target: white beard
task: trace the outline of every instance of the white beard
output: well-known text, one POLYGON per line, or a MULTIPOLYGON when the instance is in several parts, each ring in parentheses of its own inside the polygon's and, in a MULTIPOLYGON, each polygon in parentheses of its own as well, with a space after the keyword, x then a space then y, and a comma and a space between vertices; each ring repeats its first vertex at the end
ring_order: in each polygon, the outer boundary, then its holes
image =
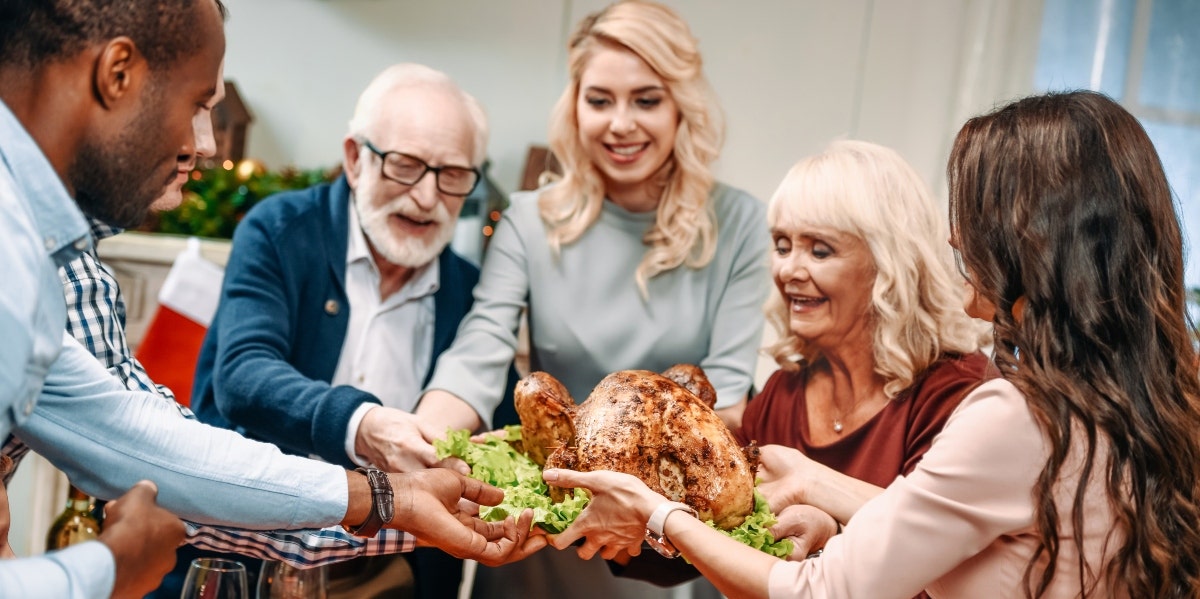
POLYGON ((438 202, 434 210, 427 212, 420 209, 408 194, 401 195, 378 207, 371 206, 372 186, 363 179, 354 195, 361 227, 372 247, 390 263, 408 268, 420 268, 433 261, 451 241, 455 231, 453 220, 446 207, 444 202, 438 202), (390 228, 388 222, 390 215, 397 213, 416 220, 431 220, 436 229, 434 238, 428 242, 421 237, 409 236, 398 237, 390 228))

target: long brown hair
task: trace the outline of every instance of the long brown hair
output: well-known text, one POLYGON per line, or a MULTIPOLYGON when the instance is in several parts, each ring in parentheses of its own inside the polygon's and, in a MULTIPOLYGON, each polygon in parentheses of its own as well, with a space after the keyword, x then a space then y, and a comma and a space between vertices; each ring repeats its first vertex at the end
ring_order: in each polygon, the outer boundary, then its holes
POLYGON ((1026 593, 1041 597, 1055 573, 1060 518, 1069 518, 1082 553, 1083 494, 1093 476, 1102 480, 1122 543, 1102 573, 1089 572, 1081 560, 1077 574, 1085 590, 1101 575, 1112 588, 1126 588, 1131 597, 1198 597, 1200 583, 1200 388, 1185 299, 1181 229, 1170 189, 1156 151, 1138 120, 1105 95, 1082 91, 1029 97, 967 122, 956 138, 949 163, 951 223, 969 276, 979 292, 997 307, 994 325, 997 363, 1005 377, 1022 391, 1049 444, 1049 458, 1033 491, 1041 544, 1026 570, 1026 593), (1072 445, 1085 450, 1071 514, 1058 514, 1053 492, 1072 445), (1034 581, 1035 563, 1048 556, 1050 566, 1034 581))

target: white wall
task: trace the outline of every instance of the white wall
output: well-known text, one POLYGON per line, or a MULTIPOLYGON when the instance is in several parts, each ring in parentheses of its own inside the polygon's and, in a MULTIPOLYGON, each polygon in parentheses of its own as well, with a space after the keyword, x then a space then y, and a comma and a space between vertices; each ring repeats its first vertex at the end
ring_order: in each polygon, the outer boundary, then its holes
MULTIPOLYGON (((965 117, 1029 89, 1040 20, 1040 0, 765 0, 734 2, 723 0, 668 0, 690 23, 705 56, 706 68, 727 115, 728 140, 717 170, 719 177, 766 200, 791 163, 842 135, 889 144, 903 153, 937 188, 951 136, 965 117)), ((324 167, 338 163, 340 142, 359 90, 383 67, 401 61, 419 61, 448 72, 486 105, 494 128, 490 148, 494 179, 506 191, 516 187, 529 143, 544 143, 548 113, 565 84, 565 38, 579 18, 607 4, 602 0, 229 0, 227 69, 257 118, 250 131, 248 153, 272 166, 324 167)))

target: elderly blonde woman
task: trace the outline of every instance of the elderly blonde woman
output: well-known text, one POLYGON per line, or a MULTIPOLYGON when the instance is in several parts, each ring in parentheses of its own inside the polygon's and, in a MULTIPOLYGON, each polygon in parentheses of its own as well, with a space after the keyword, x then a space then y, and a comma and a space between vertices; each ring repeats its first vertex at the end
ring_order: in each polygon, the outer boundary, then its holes
MULTIPOLYGON (((472 309, 463 322, 452 348, 441 356, 425 397, 450 393, 485 420, 500 398, 507 366, 515 353, 521 311, 528 310, 531 367, 556 376, 580 402, 605 375, 621 369, 662 370, 679 362, 700 364, 718 392, 717 404, 730 423, 737 423, 749 392, 764 323, 761 311, 768 289, 765 205, 746 193, 715 182, 709 166, 717 156, 722 136, 722 122, 702 70, 696 42, 685 23, 670 9, 648 2, 619 2, 582 20, 569 41, 569 83, 555 107, 550 126, 550 145, 565 170, 560 181, 538 190, 514 195, 489 247, 472 309)), ((604 593, 573 582, 573 591, 604 593)))
MULTIPOLYGON (((804 493, 836 498, 836 520, 846 523, 859 506, 900 475, 910 474, 966 393, 984 380, 987 358, 978 351, 987 329, 963 311, 964 283, 951 257, 946 219, 913 169, 893 150, 862 141, 842 141, 794 166, 775 195, 768 212, 774 249, 771 272, 778 292, 772 296, 766 313, 780 339, 768 349, 780 367, 747 410, 738 437, 743 441, 797 448, 815 463, 804 493), (827 468, 869 484, 861 485, 844 477, 822 475, 827 468)), ((795 531, 798 551, 816 550, 840 525, 812 508, 806 525, 795 531)), ((769 491, 774 480, 769 452, 761 475, 769 491)), ((802 516, 793 510, 782 517, 784 530, 802 516)))
MULTIPOLYGON (((983 380, 988 361, 978 350, 987 327, 970 318, 963 308, 964 282, 956 270, 949 246, 946 219, 913 169, 893 150, 862 141, 841 141, 793 166, 767 210, 773 248, 772 273, 777 291, 768 302, 767 315, 779 338, 768 350, 780 365, 745 411, 742 427, 734 432, 743 443, 774 444, 798 449, 806 455, 807 479, 796 487, 821 506, 837 505, 836 519, 811 506, 783 508, 780 494, 768 495, 781 520, 774 532, 792 538, 799 558, 819 549, 860 506, 899 476, 910 474, 967 392, 983 380)), ((654 558, 634 560, 625 575, 663 583, 685 574, 677 567, 654 566, 654 558)), ((777 453, 767 448, 760 474, 767 492, 779 487, 777 453)))

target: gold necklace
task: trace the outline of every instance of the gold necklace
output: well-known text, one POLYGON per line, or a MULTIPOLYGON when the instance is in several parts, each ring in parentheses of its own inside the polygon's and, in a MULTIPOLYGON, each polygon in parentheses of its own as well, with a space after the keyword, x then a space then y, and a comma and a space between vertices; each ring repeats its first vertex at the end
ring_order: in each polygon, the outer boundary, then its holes
POLYGON ((845 428, 844 421, 847 420, 855 413, 865 400, 860 400, 853 405, 850 410, 843 414, 837 408, 836 404, 831 404, 835 413, 832 422, 832 431, 840 435, 845 428))
POLYGON ((836 434, 841 434, 845 428, 844 421, 847 421, 861 408, 864 403, 871 401, 871 397, 857 400, 849 410, 843 414, 837 408, 836 402, 831 404, 835 414, 832 420, 832 429, 836 434))
POLYGON ((853 413, 854 409, 853 407, 848 414, 842 414, 835 402, 831 402, 831 410, 834 414, 832 420, 832 428, 833 432, 840 435, 844 429, 844 425, 843 421, 849 413, 853 413))
POLYGON ((833 432, 840 435, 844 431, 845 427, 844 421, 854 412, 857 407, 856 403, 849 412, 843 414, 838 408, 837 404, 830 399, 830 410, 832 413, 832 428, 833 432))

